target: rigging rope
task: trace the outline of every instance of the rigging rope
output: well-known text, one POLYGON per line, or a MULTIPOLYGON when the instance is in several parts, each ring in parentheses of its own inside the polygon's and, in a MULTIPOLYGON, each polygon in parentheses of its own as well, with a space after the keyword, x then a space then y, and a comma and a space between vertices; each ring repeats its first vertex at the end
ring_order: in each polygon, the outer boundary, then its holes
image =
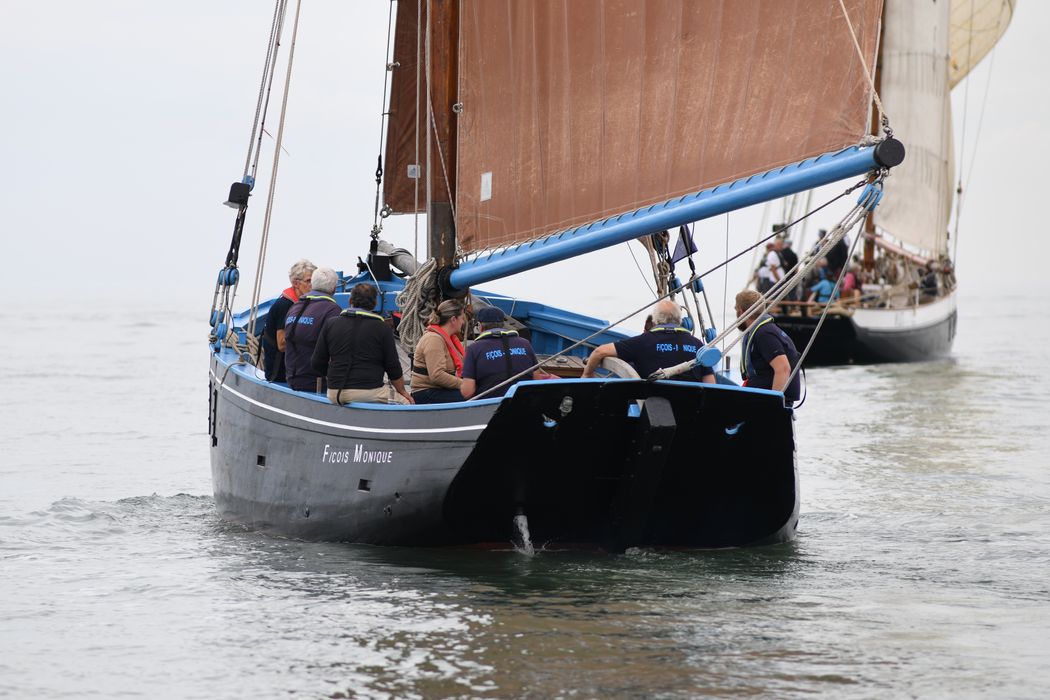
MULTIPOLYGON (((678 293, 696 281, 705 277, 726 266, 731 262, 752 250, 777 234, 773 234, 766 239, 744 249, 698 276, 694 275, 684 283, 670 290, 665 294, 631 312, 618 320, 608 324, 598 330, 575 342, 558 352, 537 363, 483 392, 479 393, 466 401, 472 401, 480 399, 504 387, 533 372, 552 360, 564 355, 581 346, 587 344, 590 340, 646 310, 654 303, 678 293)), ((784 230, 788 229, 851 193, 860 187, 868 185, 867 179, 860 181, 824 204, 789 224, 784 230)), ((719 342, 723 342, 729 330, 726 330, 706 345, 712 347, 719 342)), ((830 239, 837 234, 839 226, 824 238, 830 239)), ((821 255, 815 258, 813 264, 826 254, 826 250, 821 247, 821 255)), ((839 239, 835 238, 827 246, 827 251, 839 239)), ((745 313, 750 314, 754 308, 760 305, 761 301, 745 313)), ((799 269, 802 264, 801 260, 795 269, 799 269)), ((778 287, 774 286, 770 291, 771 294, 778 287)), ((738 338, 730 348, 740 339, 738 338)))
MULTIPOLYGON (((785 388, 789 386, 799 371, 802 370, 804 361, 819 334, 821 328, 831 307, 832 302, 838 293, 849 266, 848 264, 844 264, 837 279, 829 298, 829 300, 826 304, 806 346, 800 355, 795 367, 792 370, 788 377, 785 388)), ((846 261, 852 260, 861 235, 855 236, 846 261)))
POLYGON ((855 33, 853 25, 845 6, 844 0, 839 0, 839 4, 843 15, 845 19, 858 57, 861 63, 872 93, 873 99, 880 113, 880 122, 887 137, 892 136, 892 130, 889 125, 889 119, 876 89, 872 72, 868 68, 867 63, 864 56, 855 33))
POLYGON ((265 210, 264 220, 251 307, 251 313, 248 329, 249 335, 254 335, 258 314, 258 305, 261 293, 262 280, 268 243, 269 230, 272 219, 272 210, 285 124, 289 92, 302 0, 297 0, 296 9, 286 71, 286 76, 277 136, 275 142, 274 156, 265 210))
POLYGON ((377 188, 375 200, 373 230, 373 238, 378 237, 380 230, 379 219, 381 196, 381 187, 383 176, 383 167, 382 162, 385 130, 389 114, 387 110, 387 100, 388 90, 391 80, 391 73, 398 65, 391 60, 390 51, 393 26, 393 14, 394 0, 390 0, 388 14, 388 26, 386 50, 384 56, 384 82, 381 109, 380 129, 377 168, 375 175, 377 188))
POLYGON ((276 64, 276 55, 280 40, 286 8, 286 0, 277 0, 275 7, 260 86, 243 176, 248 176, 250 169, 254 180, 258 164, 262 134, 262 125, 265 121, 266 111, 268 107, 270 91, 272 87, 273 71, 276 64), (258 131, 258 146, 256 139, 258 131), (255 152, 254 162, 252 156, 255 152))

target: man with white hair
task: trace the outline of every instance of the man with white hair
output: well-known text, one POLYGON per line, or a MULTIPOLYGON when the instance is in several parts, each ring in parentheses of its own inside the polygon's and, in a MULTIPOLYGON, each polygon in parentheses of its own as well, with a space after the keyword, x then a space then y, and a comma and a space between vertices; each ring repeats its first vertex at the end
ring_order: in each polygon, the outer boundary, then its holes
MULTIPOLYGON (((658 369, 670 367, 695 358, 698 350, 705 344, 681 326, 682 316, 681 306, 670 300, 662 300, 656 304, 652 313, 653 326, 640 335, 613 343, 606 343, 596 348, 588 358, 582 377, 593 377, 596 369, 606 357, 617 357, 633 365, 640 376, 646 378, 658 369)), ((710 367, 700 366, 677 376, 673 380, 716 383, 713 371, 710 367)))
POLYGON ((276 382, 286 382, 286 374, 284 362, 285 336, 284 326, 288 311, 301 295, 306 294, 311 288, 312 275, 317 266, 304 258, 293 264, 289 272, 290 286, 284 290, 279 298, 273 302, 268 312, 262 334, 262 344, 264 351, 264 367, 266 380, 276 382))
POLYGON ((325 392, 324 376, 316 371, 312 364, 312 356, 319 336, 326 320, 341 314, 341 308, 333 297, 339 281, 338 275, 330 268, 317 268, 311 276, 311 290, 300 298, 289 310, 285 322, 285 361, 288 385, 297 391, 325 392))

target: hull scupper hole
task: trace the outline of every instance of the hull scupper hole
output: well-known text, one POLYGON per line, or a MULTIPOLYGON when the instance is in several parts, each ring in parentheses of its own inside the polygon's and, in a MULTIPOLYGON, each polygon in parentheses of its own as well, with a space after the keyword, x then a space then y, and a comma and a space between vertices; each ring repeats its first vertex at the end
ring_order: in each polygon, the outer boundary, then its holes
POLYGON ((371 480, 365 479, 360 479, 358 486, 358 491, 367 492, 371 492, 371 480))

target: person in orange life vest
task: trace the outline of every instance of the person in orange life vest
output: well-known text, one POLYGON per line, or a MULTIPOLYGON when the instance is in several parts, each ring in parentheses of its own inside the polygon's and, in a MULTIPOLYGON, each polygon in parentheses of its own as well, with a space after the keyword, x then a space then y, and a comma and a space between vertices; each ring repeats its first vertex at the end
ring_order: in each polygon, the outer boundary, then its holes
POLYGON ((284 360, 285 340, 285 322, 288 311, 294 303, 298 301, 300 296, 310 291, 312 275, 317 266, 308 260, 303 259, 293 264, 289 272, 290 285, 271 306, 266 318, 262 334, 262 344, 264 351, 264 368, 266 379, 272 382, 286 382, 286 376, 284 360))
POLYGON ((417 343, 413 356, 411 381, 412 397, 417 404, 456 402, 465 400, 460 392, 462 367, 465 350, 459 337, 466 323, 466 310, 464 304, 457 300, 445 300, 431 315, 427 329, 417 343))
POLYGON ((797 373, 789 385, 788 378, 799 360, 799 354, 792 340, 773 322, 773 318, 760 306, 747 313, 763 297, 755 290, 744 290, 736 295, 735 308, 738 318, 738 329, 745 333, 741 341, 742 351, 740 367, 745 386, 783 392, 788 407, 800 399, 800 377, 797 373))

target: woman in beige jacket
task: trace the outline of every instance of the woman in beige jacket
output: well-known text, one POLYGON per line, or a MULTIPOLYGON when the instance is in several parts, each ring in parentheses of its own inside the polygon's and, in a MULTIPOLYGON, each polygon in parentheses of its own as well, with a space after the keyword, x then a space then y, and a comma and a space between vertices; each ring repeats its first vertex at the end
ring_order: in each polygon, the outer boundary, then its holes
POLYGON ((428 320, 430 324, 416 345, 413 357, 411 381, 412 396, 416 404, 456 402, 464 400, 460 392, 462 364, 464 349, 459 336, 466 323, 466 310, 461 301, 447 300, 440 304, 428 320))

